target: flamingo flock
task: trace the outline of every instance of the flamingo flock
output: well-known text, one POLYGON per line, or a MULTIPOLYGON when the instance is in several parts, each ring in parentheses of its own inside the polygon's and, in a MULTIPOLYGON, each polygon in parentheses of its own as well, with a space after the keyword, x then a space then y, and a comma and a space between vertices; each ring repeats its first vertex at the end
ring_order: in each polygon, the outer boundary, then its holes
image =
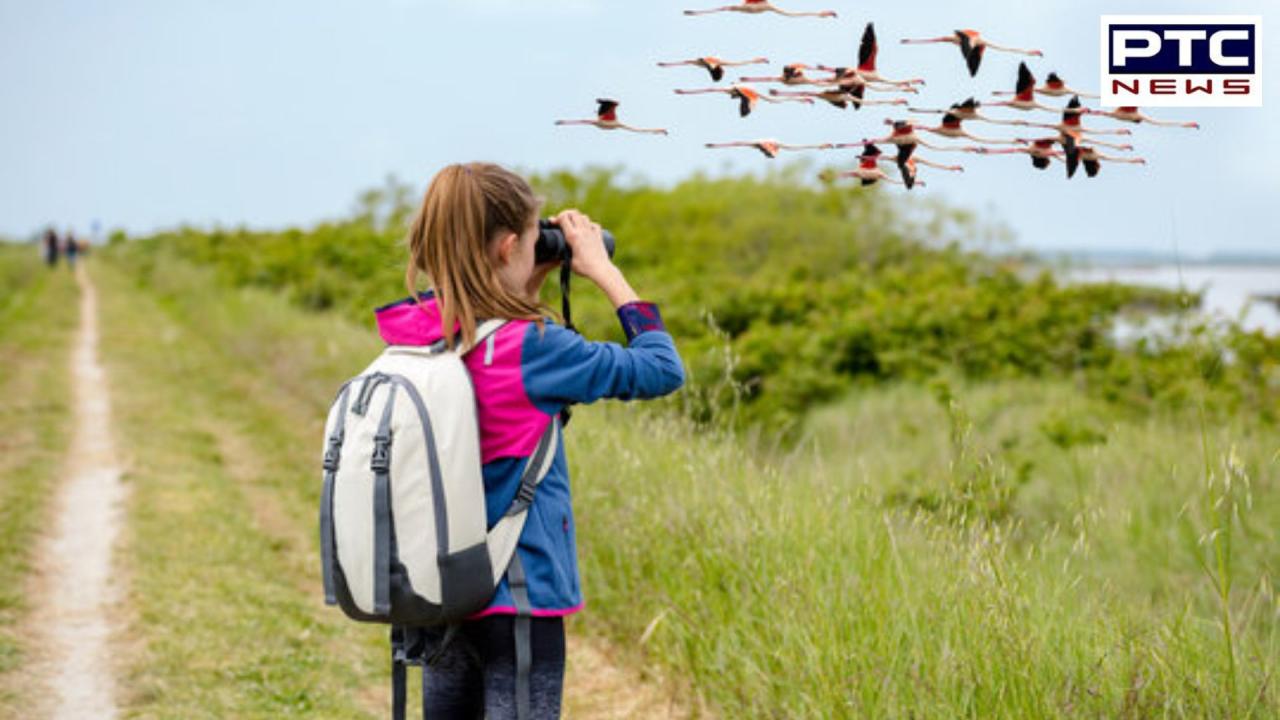
MULTIPOLYGON (((787 143, 772 139, 704 142, 705 149, 752 148, 771 160, 784 151, 837 151, 848 148, 860 148, 857 168, 843 172, 825 171, 819 176, 825 182, 854 177, 862 187, 880 183, 900 185, 909 190, 926 184, 917 177, 922 166, 946 172, 964 172, 964 166, 939 163, 920 156, 917 150, 964 153, 983 156, 1025 155, 1036 170, 1046 170, 1056 163, 1064 164, 1067 178, 1074 177, 1082 165, 1087 178, 1097 177, 1103 163, 1147 165, 1143 158, 1126 155, 1104 155, 1097 150, 1101 147, 1124 153, 1134 150, 1133 144, 1105 141, 1098 136, 1130 136, 1130 129, 1085 127, 1084 117, 1098 117, 1126 123, 1162 127, 1200 128, 1198 123, 1153 119, 1134 106, 1111 110, 1085 107, 1081 98, 1095 99, 1100 96, 1071 87, 1057 72, 1049 72, 1041 86, 1026 59, 1019 63, 1013 89, 990 93, 999 99, 982 103, 973 96, 940 109, 913 108, 903 97, 878 97, 882 94, 918 94, 927 81, 919 77, 888 77, 879 71, 880 49, 874 24, 868 21, 857 41, 855 66, 790 61, 776 74, 743 75, 723 86, 673 90, 680 96, 723 94, 735 101, 739 118, 750 116, 762 102, 814 105, 818 100, 833 108, 860 110, 867 106, 904 106, 909 114, 942 114, 939 125, 931 126, 900 118, 883 120, 890 128, 888 135, 845 142, 787 143), (964 122, 982 122, 994 126, 1041 128, 1054 134, 1037 137, 992 137, 967 131, 964 122), (1048 112, 1059 118, 1057 122, 1034 122, 1026 119, 993 117, 981 111, 992 107, 1024 113, 1048 112), (969 144, 943 144, 924 140, 922 133, 969 144), (1038 97, 1069 100, 1061 106, 1044 103, 1038 97), (879 146, 888 144, 896 149, 892 155, 883 154, 879 146), (896 166, 898 178, 891 177, 883 165, 896 166), (781 85, 764 92, 755 85, 781 85)), ((976 78, 987 50, 1042 59, 1042 50, 995 44, 976 30, 965 29, 934 37, 901 39, 899 45, 954 44, 960 49, 967 74, 976 78)), ((834 10, 786 10, 767 0, 745 0, 739 4, 683 11, 687 17, 731 13, 754 15, 770 14, 792 18, 837 18, 834 10)), ((768 57, 727 60, 711 55, 656 63, 659 68, 695 67, 707 71, 713 84, 724 81, 729 68, 771 64, 768 57)), ((668 129, 635 127, 617 120, 618 100, 601 97, 594 119, 557 120, 556 125, 589 125, 600 129, 668 136, 668 129)))

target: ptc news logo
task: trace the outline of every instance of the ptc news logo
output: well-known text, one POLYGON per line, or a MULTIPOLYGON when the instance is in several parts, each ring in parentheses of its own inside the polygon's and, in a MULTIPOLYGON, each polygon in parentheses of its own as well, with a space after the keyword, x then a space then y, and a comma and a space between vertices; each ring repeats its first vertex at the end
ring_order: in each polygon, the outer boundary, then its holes
POLYGON ((1198 107, 1254 107, 1263 105, 1260 69, 1261 16, 1140 15, 1126 16, 1106 15, 1101 17, 1101 104, 1106 107, 1133 106, 1198 107))

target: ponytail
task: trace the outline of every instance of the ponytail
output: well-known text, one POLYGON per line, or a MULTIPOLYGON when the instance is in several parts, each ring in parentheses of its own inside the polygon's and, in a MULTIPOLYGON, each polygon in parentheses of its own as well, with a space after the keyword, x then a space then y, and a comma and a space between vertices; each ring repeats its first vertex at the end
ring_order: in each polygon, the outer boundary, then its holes
POLYGON ((406 273, 406 284, 411 297, 417 298, 416 281, 419 273, 425 273, 433 286, 440 311, 444 336, 449 343, 454 343, 454 325, 458 323, 463 344, 469 345, 474 339, 479 321, 490 318, 525 319, 536 322, 542 329, 542 320, 548 309, 542 303, 511 293, 500 281, 487 253, 488 243, 504 232, 522 233, 535 219, 540 202, 523 179, 498 165, 486 163, 448 165, 434 177, 427 190, 407 238, 410 259, 406 273))

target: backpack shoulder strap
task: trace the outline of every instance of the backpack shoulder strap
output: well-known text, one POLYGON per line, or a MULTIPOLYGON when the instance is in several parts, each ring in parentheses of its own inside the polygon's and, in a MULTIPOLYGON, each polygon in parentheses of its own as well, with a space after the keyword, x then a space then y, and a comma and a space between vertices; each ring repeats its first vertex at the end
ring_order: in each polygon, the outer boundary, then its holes
POLYGON ((537 446, 526 462, 517 492, 508 509, 488 533, 488 543, 494 586, 498 584, 515 554, 515 550, 537 487, 547 475, 553 462, 560 434, 558 418, 554 417, 540 438, 537 446))

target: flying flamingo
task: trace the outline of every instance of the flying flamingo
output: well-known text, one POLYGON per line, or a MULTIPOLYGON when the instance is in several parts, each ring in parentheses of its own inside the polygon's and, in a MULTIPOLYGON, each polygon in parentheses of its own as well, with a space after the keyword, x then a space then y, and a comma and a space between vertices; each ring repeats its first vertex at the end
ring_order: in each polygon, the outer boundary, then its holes
POLYGON ((880 75, 876 68, 876 60, 878 53, 878 45, 873 23, 869 22, 866 26, 859 45, 857 71, 861 77, 868 81, 884 83, 891 85, 907 87, 918 84, 922 85, 926 82, 921 78, 917 78, 905 80, 891 80, 880 75))
POLYGON ((979 137, 971 134, 962 127, 962 118, 953 112, 949 112, 943 116, 941 125, 933 127, 918 126, 917 130, 922 130, 946 137, 953 138, 966 138, 980 143, 991 144, 1020 144, 1017 139, 999 139, 979 137))
MULTIPOLYGON (((1063 97, 1069 95, 1095 99, 1100 96, 1075 90, 1066 86, 1065 82, 1054 71, 1048 75, 1044 86, 1036 87, 1034 91, 1039 94, 1051 97, 1063 97)), ((993 96, 1010 96, 1016 93, 1005 91, 992 91, 993 96)))
POLYGON ((953 114, 962 121, 969 120, 980 121, 995 124, 1024 126, 1030 124, 1025 120, 1003 120, 986 117, 977 112, 982 103, 971 97, 960 103, 953 103, 949 109, 944 110, 908 108, 909 112, 924 114, 953 114))
POLYGON ((881 152, 874 144, 866 143, 859 161, 859 167, 855 170, 837 173, 835 177, 854 177, 860 180, 862 186, 869 186, 881 181, 896 184, 906 184, 901 181, 894 180, 887 175, 879 165, 881 152))
POLYGON ((863 99, 862 92, 865 86, 859 86, 854 90, 846 90, 839 88, 831 88, 819 91, 782 91, 775 89, 771 89, 769 95, 776 97, 806 97, 822 100, 836 107, 843 109, 852 104, 855 109, 859 109, 864 105, 904 105, 908 102, 903 98, 890 99, 863 99))
POLYGON ((1041 104, 1035 100, 1035 79, 1025 62, 1020 63, 1016 91, 1012 100, 987 103, 989 107, 1009 107, 1024 111, 1028 111, 1037 109, 1049 111, 1055 113, 1063 112, 1063 108, 1057 108, 1041 104))
MULTIPOLYGON (((1131 131, 1123 129, 1117 130, 1107 130, 1085 129, 1082 125, 1082 109, 1078 96, 1073 96, 1072 100, 1064 110, 1062 122, 1055 126, 1063 138, 1071 137, 1077 145, 1084 139, 1084 135, 1132 135, 1131 131)), ((1132 150, 1134 146, 1127 144, 1115 144, 1090 138, 1090 143, 1120 150, 1132 150)))
POLYGON ((867 77, 857 69, 843 66, 828 66, 819 64, 814 68, 822 71, 831 73, 833 77, 821 79, 820 83, 831 84, 837 84, 847 88, 858 85, 889 92, 899 92, 917 94, 919 90, 912 85, 880 80, 874 80, 867 77))
POLYGON ((1133 133, 1126 129, 1101 130, 1083 128, 1082 118, 1086 111, 1081 105, 1078 95, 1074 97, 1062 111, 1062 120, 1056 124, 1021 122, 1023 126, 1036 127, 1057 130, 1061 133, 1072 133, 1088 135, 1129 135, 1133 133))
POLYGON ((1014 148, 995 150, 984 150, 985 154, 993 155, 1023 153, 1030 155, 1033 167, 1042 170, 1048 168, 1052 160, 1063 160, 1064 153, 1053 148, 1059 142, 1059 138, 1043 138, 1032 141, 1022 141, 1031 143, 1028 145, 1014 148))
POLYGON ((783 67, 781 76, 769 77, 740 77, 739 82, 777 82, 788 85, 822 84, 826 80, 814 80, 804 74, 804 70, 817 68, 801 63, 792 63, 783 67))
POLYGON ((897 163, 904 183, 909 190, 917 184, 924 186, 924 181, 917 181, 917 163, 944 170, 955 172, 964 172, 963 166, 957 165, 942 165, 914 155, 904 158, 899 156, 897 163))
POLYGON ((681 61, 661 62, 656 63, 660 67, 697 66, 706 69, 710 74, 713 82, 718 82, 724 77, 724 68, 757 64, 768 64, 769 60, 763 57, 759 57, 744 61, 725 61, 712 55, 694 59, 681 61))
POLYGON ((1033 49, 1024 49, 998 45, 988 41, 976 30, 967 29, 954 31, 954 35, 923 39, 902 39, 901 44, 949 43, 958 45, 965 60, 971 76, 975 77, 981 64, 984 53, 986 49, 1002 51, 1038 57, 1043 57, 1042 51, 1033 49))
POLYGON ((900 120, 894 121, 885 119, 885 123, 891 125, 893 129, 889 136, 877 139, 867 139, 854 143, 836 143, 835 148, 843 148, 870 145, 881 143, 890 143, 898 146, 898 157, 903 158, 910 157, 917 145, 940 151, 973 152, 980 153, 985 152, 984 148, 972 146, 954 146, 950 147, 934 145, 921 140, 916 134, 914 125, 909 122, 900 120))
POLYGON ((778 103, 788 101, 803 102, 809 104, 815 102, 810 98, 773 98, 766 96, 762 96, 755 90, 745 85, 734 84, 727 88, 712 88, 689 90, 675 89, 674 93, 683 95, 690 94, 725 93, 739 101, 739 112, 741 117, 745 117, 750 114, 755 107, 758 100, 765 100, 772 103, 778 103))
POLYGON ((1100 170, 1101 161, 1147 165, 1143 158, 1123 158, 1110 156, 1099 153, 1092 147, 1082 145, 1079 149, 1079 160, 1083 165, 1088 177, 1096 177, 1100 170))
POLYGON ((668 135, 668 131, 664 129, 651 129, 637 128, 624 124, 617 120, 616 109, 619 104, 616 100, 600 98, 595 101, 598 103, 597 118, 588 120, 557 120, 555 125, 592 125, 600 129, 609 130, 618 129, 641 133, 668 135))
POLYGON ((1180 127, 1200 129, 1199 122, 1158 121, 1140 112, 1138 106, 1122 106, 1113 111, 1087 109, 1083 112, 1088 114, 1103 115, 1122 121, 1138 124, 1145 123, 1155 126, 1168 127, 1180 127))
POLYGON ((711 148, 752 147, 758 150, 770 159, 776 158, 780 150, 787 150, 791 151, 811 149, 824 150, 834 147, 831 143, 800 145, 783 144, 775 140, 763 140, 726 142, 720 143, 706 143, 704 147, 711 148))
POLYGON ((808 17, 837 18, 836 12, 830 10, 799 12, 783 10, 775 6, 768 0, 743 0, 742 4, 725 6, 703 10, 685 10, 684 14, 688 16, 703 15, 725 12, 734 12, 750 14, 759 14, 770 12, 789 17, 808 17))

